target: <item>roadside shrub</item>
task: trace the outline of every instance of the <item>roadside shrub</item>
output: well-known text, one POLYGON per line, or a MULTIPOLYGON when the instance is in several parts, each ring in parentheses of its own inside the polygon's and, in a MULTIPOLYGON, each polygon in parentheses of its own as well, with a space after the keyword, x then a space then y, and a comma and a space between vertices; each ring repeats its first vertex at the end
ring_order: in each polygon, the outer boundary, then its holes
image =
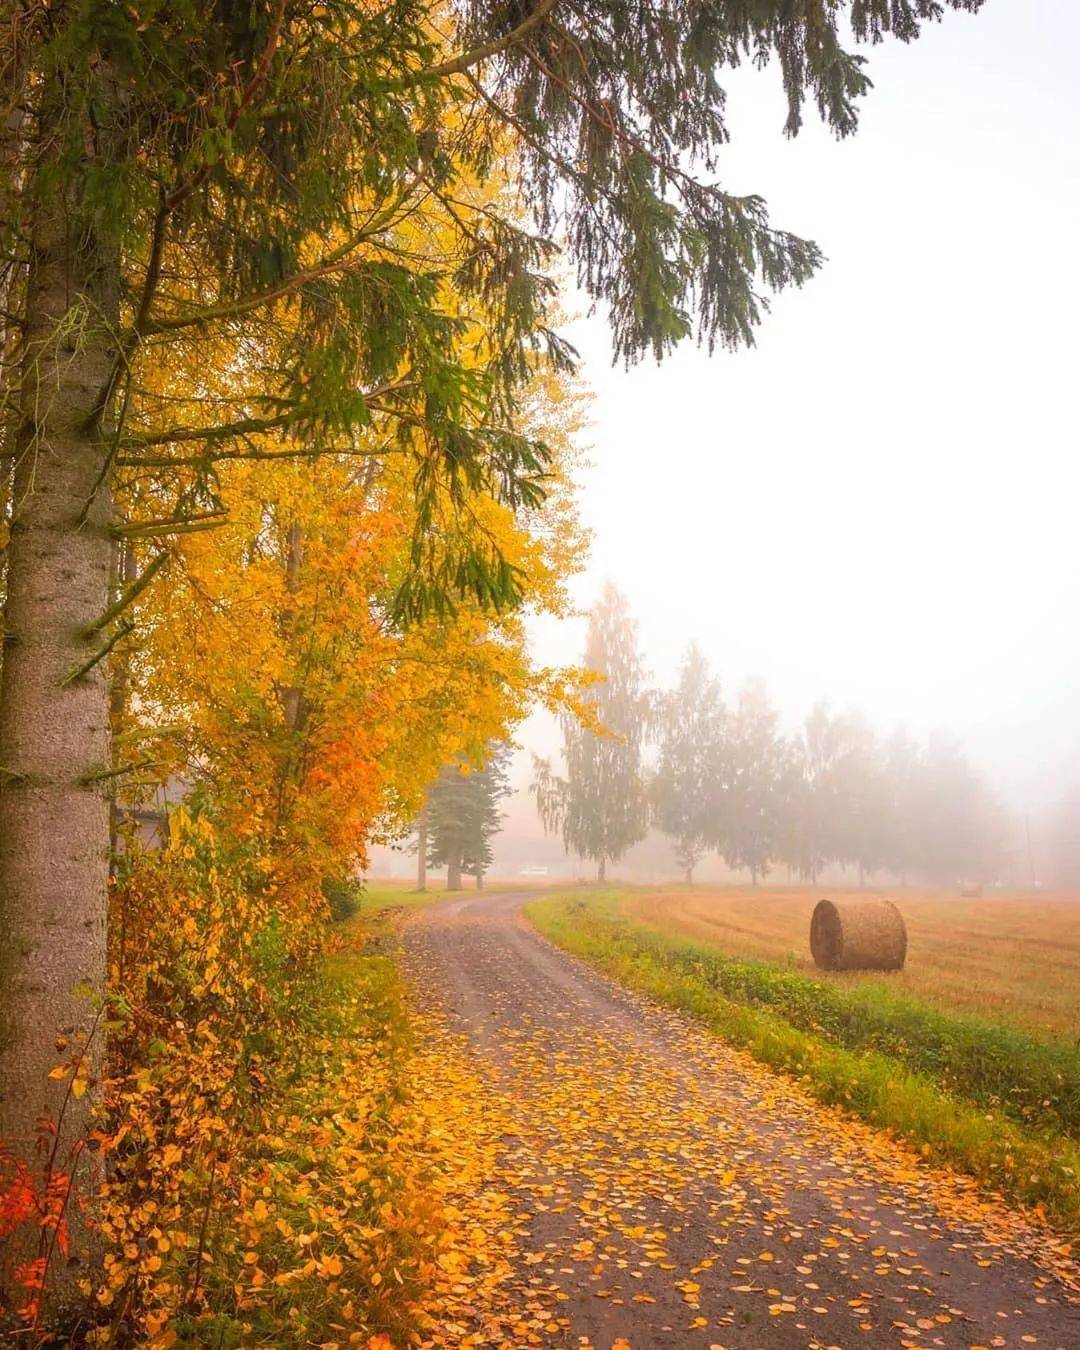
POLYGON ((355 916, 360 910, 363 891, 362 884, 348 877, 326 876, 321 883, 322 893, 330 909, 331 921, 335 923, 342 923, 355 916))
MULTIPOLYGON (((89 1145, 106 1159, 105 1178, 88 1213, 100 1236, 101 1266, 88 1272, 75 1344, 239 1345, 324 1345, 342 1323, 373 1345, 410 1343, 417 1337, 425 1297, 435 1281, 449 1219, 423 1185, 425 1127, 406 1093, 409 1025, 393 962, 364 952, 362 937, 342 934, 326 944, 324 899, 343 917, 357 908, 357 886, 323 887, 279 867, 257 842, 218 831, 210 815, 176 809, 161 851, 127 851, 111 900, 109 994, 102 1026, 109 1033, 106 1096, 89 1145)), ((45 1197, 29 1196, 16 1218, 56 1234, 26 1283, 25 1333, 30 1344, 37 1333, 37 1297, 49 1260, 64 1258, 65 1176, 58 1161, 45 1197)), ((81 1096, 80 1053, 55 1069, 81 1096)))

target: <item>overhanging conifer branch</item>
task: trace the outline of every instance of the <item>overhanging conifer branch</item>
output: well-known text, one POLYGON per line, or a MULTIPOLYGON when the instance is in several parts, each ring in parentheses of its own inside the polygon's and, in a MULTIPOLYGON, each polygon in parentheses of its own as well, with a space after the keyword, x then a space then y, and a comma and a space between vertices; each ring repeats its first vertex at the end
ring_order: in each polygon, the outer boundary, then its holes
POLYGON ((62 688, 66 688, 85 676, 103 660, 121 640, 134 630, 135 625, 127 620, 121 620, 115 632, 102 647, 86 661, 66 674, 60 682, 62 688))
POLYGON ((407 180, 391 205, 374 215, 365 226, 318 262, 273 285, 251 295, 175 316, 147 320, 137 336, 179 331, 191 327, 242 316, 291 295, 304 286, 325 277, 351 271, 365 259, 356 253, 363 243, 384 231, 394 220, 399 210, 421 181, 424 174, 418 172, 407 180))
POLYGON ((101 631, 120 616, 138 597, 171 556, 167 550, 156 555, 147 565, 143 572, 125 588, 115 602, 106 609, 102 615, 84 630, 84 636, 88 637, 101 631))
POLYGON ((455 74, 463 73, 472 67, 519 44, 525 37, 542 23, 555 8, 560 0, 539 0, 532 12, 509 33, 474 48, 435 66, 420 70, 396 87, 406 87, 407 84, 442 78, 455 74))
POLYGON ((200 513, 187 517, 172 517, 140 522, 133 522, 125 525, 113 527, 111 532, 114 537, 121 539, 140 539, 162 537, 174 534, 196 532, 219 527, 228 522, 228 511, 222 510, 200 513))
POLYGON ((142 446, 150 447, 175 443, 194 441, 211 441, 247 435, 266 433, 284 428, 297 414, 291 410, 278 416, 270 418, 245 418, 229 423, 205 427, 180 427, 170 428, 154 434, 126 436, 123 442, 125 449, 129 450, 142 446))
POLYGON ((144 769, 162 767, 162 761, 148 759, 132 763, 95 771, 80 778, 79 782, 81 786, 89 786, 95 783, 109 780, 130 773, 139 771, 144 769))
POLYGON ((369 459, 384 457, 391 452, 388 445, 362 450, 336 446, 307 447, 284 450, 264 450, 252 447, 243 450, 235 449, 208 452, 202 455, 178 457, 120 457, 117 462, 121 466, 147 469, 204 467, 223 461, 252 460, 262 461, 292 459, 311 459, 327 456, 337 456, 369 459))

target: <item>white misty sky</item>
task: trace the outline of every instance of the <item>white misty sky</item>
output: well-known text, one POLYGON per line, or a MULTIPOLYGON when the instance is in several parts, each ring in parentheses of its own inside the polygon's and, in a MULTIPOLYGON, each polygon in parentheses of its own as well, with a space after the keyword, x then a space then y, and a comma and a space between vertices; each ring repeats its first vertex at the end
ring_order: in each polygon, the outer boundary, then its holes
MULTIPOLYGON (((778 297, 752 351, 712 356, 689 346, 663 364, 613 370, 603 317, 582 318, 572 328, 595 399, 588 441, 590 465, 581 475, 581 512, 594 537, 591 562, 573 592, 586 607, 609 576, 629 595, 653 675, 667 683, 689 638, 697 638, 731 691, 749 675, 762 675, 789 723, 825 694, 837 708, 860 707, 882 729, 904 719, 915 731, 944 726, 957 733, 1016 806, 1039 810, 1080 767, 1080 669, 1076 318, 1080 311, 1080 5, 1074 0, 989 0, 981 15, 950 15, 913 44, 864 49, 875 88, 864 102, 859 134, 839 143, 811 120, 796 141, 785 141, 777 71, 743 70, 727 78, 733 144, 722 154, 719 180, 732 190, 764 195, 774 223, 816 240, 829 261, 807 288, 778 297)), ((579 659, 583 625, 543 623, 533 626, 534 652, 545 662, 579 659)), ((537 715, 523 732, 526 746, 547 749, 556 742, 551 720, 537 715)), ((514 778, 530 776, 522 755, 514 778)))

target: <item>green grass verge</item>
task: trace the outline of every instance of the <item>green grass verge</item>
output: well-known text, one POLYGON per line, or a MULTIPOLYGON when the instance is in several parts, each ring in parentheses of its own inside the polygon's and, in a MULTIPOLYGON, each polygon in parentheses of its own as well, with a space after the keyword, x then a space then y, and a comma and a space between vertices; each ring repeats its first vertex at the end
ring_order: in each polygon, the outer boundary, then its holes
MULTIPOLYGON (((1057 1039, 1032 1035, 1023 1029, 977 1015, 946 1012, 908 994, 897 994, 873 979, 847 986, 816 979, 777 963, 728 955, 707 943, 660 933, 625 919, 639 941, 671 967, 699 976, 736 1003, 775 1010, 785 1021, 832 1044, 854 1050, 872 1050, 904 1063, 947 1091, 979 1107, 999 1111, 1025 1127, 1043 1127, 1080 1140, 1080 1047, 1057 1039)), ((593 905, 596 912, 613 921, 620 919, 610 898, 602 897, 593 905)))
POLYGON ((357 918, 363 932, 369 937, 384 937, 404 915, 446 898, 445 892, 439 891, 418 892, 403 885, 371 883, 365 884, 360 894, 357 918))
POLYGON ((562 896, 532 902, 525 911, 542 934, 624 984, 698 1017, 709 1027, 772 1066, 798 1075, 819 1100, 842 1106, 914 1143, 927 1157, 966 1172, 1021 1203, 1042 1207, 1049 1219, 1065 1233, 1080 1237, 1080 1149, 1065 1130, 1076 1126, 1077 1052, 1066 1045, 1050 1045, 983 1019, 955 1017, 873 987, 836 987, 763 962, 739 961, 700 944, 661 935, 630 923, 616 913, 617 892, 598 892, 588 897, 562 896))

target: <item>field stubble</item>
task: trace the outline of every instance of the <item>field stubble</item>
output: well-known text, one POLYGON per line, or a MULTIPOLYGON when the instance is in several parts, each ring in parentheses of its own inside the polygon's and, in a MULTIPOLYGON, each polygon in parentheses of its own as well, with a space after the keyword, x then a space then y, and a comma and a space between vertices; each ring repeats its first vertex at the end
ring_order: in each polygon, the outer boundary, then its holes
POLYGON ((841 893, 825 888, 685 888, 627 893, 619 908, 628 919, 667 934, 703 942, 734 956, 792 965, 802 973, 842 985, 879 981, 894 993, 924 1000, 946 1010, 977 1014, 1045 1034, 1075 1038, 1080 1034, 1080 897, 1052 897, 1015 893, 966 900, 931 891, 843 891, 844 896, 891 899, 899 906, 907 926, 909 940, 907 964, 901 973, 872 975, 856 972, 827 973, 817 969, 810 958, 808 938, 812 910, 819 898, 841 893))

